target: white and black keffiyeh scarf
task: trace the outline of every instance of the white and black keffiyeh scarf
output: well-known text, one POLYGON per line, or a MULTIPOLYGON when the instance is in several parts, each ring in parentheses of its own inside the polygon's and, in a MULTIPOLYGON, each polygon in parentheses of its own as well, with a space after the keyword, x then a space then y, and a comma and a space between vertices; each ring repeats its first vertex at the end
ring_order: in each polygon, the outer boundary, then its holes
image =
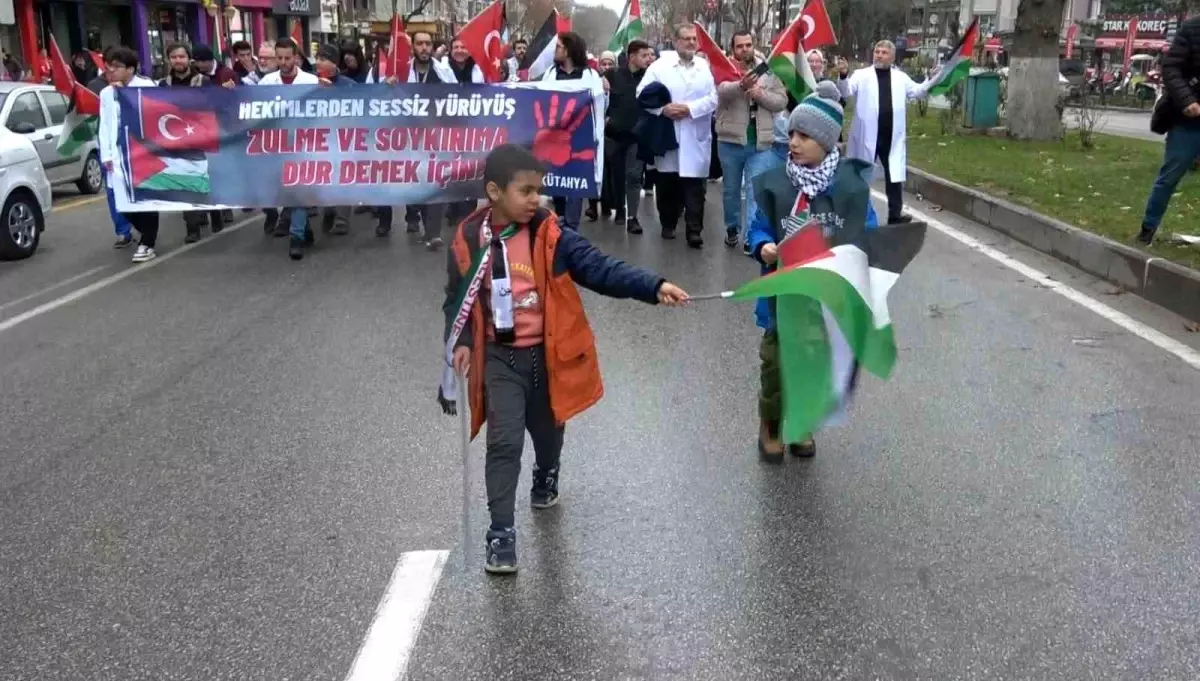
POLYGON ((829 152, 821 163, 811 168, 799 165, 789 158, 786 165, 786 171, 793 186, 802 194, 810 200, 827 190, 832 182, 840 160, 840 152, 835 148, 829 152))

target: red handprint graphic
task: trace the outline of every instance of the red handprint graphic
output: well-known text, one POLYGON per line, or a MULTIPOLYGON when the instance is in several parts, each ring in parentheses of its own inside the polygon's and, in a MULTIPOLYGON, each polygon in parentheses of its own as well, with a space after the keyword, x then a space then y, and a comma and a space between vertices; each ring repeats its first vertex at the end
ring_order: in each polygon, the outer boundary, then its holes
POLYGON ((568 100, 559 116, 560 95, 554 93, 550 99, 548 116, 544 116, 541 102, 535 102, 534 111, 535 120, 538 130, 534 138, 533 153, 538 159, 556 167, 562 167, 572 160, 594 160, 596 151, 592 148, 572 153, 571 136, 585 121, 589 109, 583 107, 577 111, 577 100, 573 99, 568 100))

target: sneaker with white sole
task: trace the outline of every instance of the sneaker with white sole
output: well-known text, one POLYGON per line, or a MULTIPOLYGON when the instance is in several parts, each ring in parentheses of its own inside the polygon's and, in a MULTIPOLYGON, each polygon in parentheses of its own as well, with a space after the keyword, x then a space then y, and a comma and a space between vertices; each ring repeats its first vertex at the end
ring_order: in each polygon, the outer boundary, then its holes
POLYGON ((132 262, 137 263, 145 263, 155 258, 156 254, 154 249, 143 245, 139 245, 132 258, 132 262))

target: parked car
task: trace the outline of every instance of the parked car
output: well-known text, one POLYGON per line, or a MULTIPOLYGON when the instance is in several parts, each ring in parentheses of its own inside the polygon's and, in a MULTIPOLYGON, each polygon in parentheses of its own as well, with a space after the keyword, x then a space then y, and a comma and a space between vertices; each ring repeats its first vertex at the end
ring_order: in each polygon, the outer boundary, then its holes
POLYGON ((0 260, 15 260, 27 258, 33 255, 37 248, 52 204, 51 184, 43 168, 43 163, 35 146, 26 136, 12 132, 0 125, 0 197, 4 198, 0 212, 0 260))
POLYGON ((29 139, 36 149, 47 177, 54 186, 73 184, 83 193, 96 194, 104 188, 103 174, 96 140, 83 144, 69 156, 62 156, 58 148, 69 104, 68 99, 47 85, 15 82, 0 82, 0 126, 29 139))

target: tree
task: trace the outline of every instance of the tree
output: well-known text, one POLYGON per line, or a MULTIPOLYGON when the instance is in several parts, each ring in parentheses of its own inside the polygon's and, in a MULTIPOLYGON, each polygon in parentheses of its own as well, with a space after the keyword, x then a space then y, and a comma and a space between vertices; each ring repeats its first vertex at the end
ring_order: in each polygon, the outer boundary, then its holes
POLYGON ((1065 0, 1020 0, 1016 17, 1009 66, 1008 89, 1006 105, 1009 134, 1016 139, 1037 140, 1061 139, 1063 131, 1058 109, 1059 41, 1065 0))
POLYGON ((608 7, 601 5, 580 5, 576 6, 572 16, 572 23, 573 31, 582 37, 588 47, 589 51, 598 57, 606 49, 609 42, 616 30, 619 18, 616 12, 608 7))
POLYGON ((775 27, 768 25, 772 17, 771 12, 777 3, 773 0, 735 0, 730 3, 726 3, 726 7, 735 20, 735 30, 748 30, 753 34, 760 44, 765 43, 775 31, 775 27))
MULTIPOLYGON (((826 0, 826 7, 840 43, 833 50, 841 55, 865 57, 876 41, 883 39, 891 39, 905 33, 909 9, 912 4, 909 0, 826 0)), ((791 21, 794 17, 789 16, 786 21, 791 21)))

